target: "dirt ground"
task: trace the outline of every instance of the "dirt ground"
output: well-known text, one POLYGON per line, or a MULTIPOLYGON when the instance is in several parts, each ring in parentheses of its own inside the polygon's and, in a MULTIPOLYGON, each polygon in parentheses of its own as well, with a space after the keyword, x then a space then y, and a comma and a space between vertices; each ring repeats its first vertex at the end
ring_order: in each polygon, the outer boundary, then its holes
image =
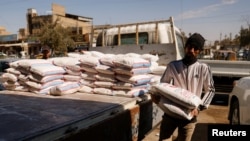
MULTIPOLYGON (((193 136, 192 141, 207 141, 207 128, 208 124, 228 124, 229 122, 227 119, 228 107, 224 105, 210 105, 209 109, 206 110, 201 112, 198 118, 198 122, 193 136)), ((158 141, 159 133, 159 126, 158 126, 143 139, 143 141, 158 141)), ((177 133, 175 131, 173 138, 176 137, 177 133)))

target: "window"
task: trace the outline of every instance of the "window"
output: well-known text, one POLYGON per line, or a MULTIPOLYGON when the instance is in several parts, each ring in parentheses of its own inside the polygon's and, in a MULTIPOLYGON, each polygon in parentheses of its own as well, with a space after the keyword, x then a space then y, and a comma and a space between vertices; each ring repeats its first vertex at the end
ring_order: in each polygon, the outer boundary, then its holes
MULTIPOLYGON (((130 33, 128 34, 121 34, 121 45, 136 44, 136 33, 130 33)), ((138 42, 140 44, 148 44, 148 33, 139 33, 139 37, 138 42)), ((114 39, 113 41, 114 45, 118 45, 118 35, 116 35, 115 34, 114 39)))

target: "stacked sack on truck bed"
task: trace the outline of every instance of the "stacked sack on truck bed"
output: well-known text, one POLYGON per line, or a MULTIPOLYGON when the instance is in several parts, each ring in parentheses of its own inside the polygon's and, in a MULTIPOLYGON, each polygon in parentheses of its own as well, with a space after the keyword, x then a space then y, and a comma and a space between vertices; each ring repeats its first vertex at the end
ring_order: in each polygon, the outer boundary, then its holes
POLYGON ((20 60, 10 63, 10 68, 6 69, 6 72, 1 75, 1 84, 8 90, 33 92, 39 94, 45 94, 58 95, 71 94, 77 92, 110 95, 116 95, 130 97, 135 97, 147 93, 149 86, 153 83, 158 83, 161 75, 165 69, 165 66, 158 66, 157 63, 158 57, 153 55, 147 54, 141 55, 133 53, 116 55, 112 54, 105 54, 94 51, 87 51, 81 54, 72 53, 67 57, 50 58, 46 60, 40 59, 26 59, 20 60))

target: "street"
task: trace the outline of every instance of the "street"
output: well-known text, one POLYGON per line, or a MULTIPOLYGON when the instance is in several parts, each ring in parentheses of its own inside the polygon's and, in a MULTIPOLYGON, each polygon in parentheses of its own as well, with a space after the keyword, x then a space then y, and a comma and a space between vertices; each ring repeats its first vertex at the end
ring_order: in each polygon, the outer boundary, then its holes
MULTIPOLYGON (((198 118, 198 122, 193 136, 192 141, 207 141, 207 128, 208 124, 228 124, 229 122, 227 119, 228 108, 226 104, 221 104, 218 100, 218 103, 212 103, 208 109, 201 112, 198 118)), ((143 140, 144 141, 158 141, 159 129, 159 125, 158 127, 148 134, 143 140)), ((178 134, 175 131, 173 138, 178 134)))

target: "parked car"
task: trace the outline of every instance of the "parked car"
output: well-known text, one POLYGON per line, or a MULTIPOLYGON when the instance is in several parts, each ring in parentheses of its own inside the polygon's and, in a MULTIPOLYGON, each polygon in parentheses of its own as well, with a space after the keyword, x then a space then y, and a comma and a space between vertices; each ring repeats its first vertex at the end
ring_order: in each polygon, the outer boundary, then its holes
POLYGON ((218 50, 214 52, 214 59, 217 60, 223 60, 236 61, 237 59, 237 57, 236 52, 229 50, 218 50))
POLYGON ((232 91, 229 95, 229 105, 228 103, 229 108, 228 119, 231 125, 250 125, 250 77, 244 77, 234 82, 234 87, 232 91))

